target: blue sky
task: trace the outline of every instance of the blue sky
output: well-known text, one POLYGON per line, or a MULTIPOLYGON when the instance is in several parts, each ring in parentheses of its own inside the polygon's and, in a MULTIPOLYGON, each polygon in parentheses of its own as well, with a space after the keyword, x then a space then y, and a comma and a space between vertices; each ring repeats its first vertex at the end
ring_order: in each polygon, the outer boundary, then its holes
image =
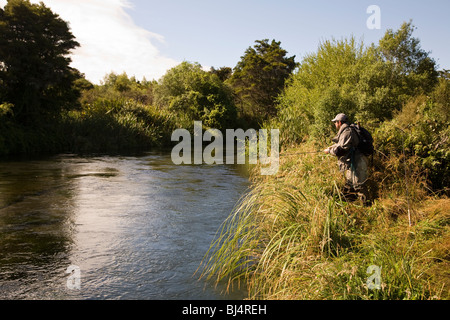
POLYGON ((208 0, 192 0, 188 1, 176 0, 164 1, 150 0, 130 0, 134 8, 126 9, 137 25, 163 36, 166 42, 157 45, 162 54, 177 60, 195 61, 207 66, 227 66, 234 67, 246 49, 260 39, 276 39, 292 55, 296 55, 298 60, 307 53, 315 51, 320 41, 326 39, 348 37, 352 35, 368 43, 377 42, 389 28, 397 30, 404 21, 412 20, 417 29, 413 36, 420 38, 423 50, 432 51, 432 55, 443 68, 450 68, 450 20, 448 16, 450 9, 450 0, 412 1, 347 0, 341 1, 257 0, 230 0, 226 1, 208 0), (367 28, 366 22, 370 15, 366 11, 371 4, 377 4, 381 10, 381 30, 371 30, 367 28))
MULTIPOLYGON (((339 39, 353 36, 358 40, 363 39, 366 44, 377 43, 388 29, 398 30, 402 23, 411 19, 417 28, 413 36, 419 38, 423 49, 429 51, 441 69, 450 69, 450 20, 448 16, 450 9, 450 0, 431 0, 427 1, 407 0, 386 1, 382 0, 325 0, 313 1, 291 0, 151 0, 29 0, 33 3, 42 2, 68 22, 73 33, 81 45, 72 55, 72 66, 78 68, 91 82, 100 83, 106 74, 112 72, 120 73, 124 72, 139 79, 159 79, 170 68, 184 61, 199 62, 206 70, 210 67, 234 67, 247 48, 254 45, 256 40, 273 39, 281 42, 281 46, 288 51, 289 56, 295 55, 299 63, 304 55, 316 51, 320 41, 334 38, 339 39), (380 7, 381 29, 372 31, 365 23, 370 16, 366 10, 372 4, 380 7)), ((4 6, 7 0, 0 0, 0 6, 4 6)))

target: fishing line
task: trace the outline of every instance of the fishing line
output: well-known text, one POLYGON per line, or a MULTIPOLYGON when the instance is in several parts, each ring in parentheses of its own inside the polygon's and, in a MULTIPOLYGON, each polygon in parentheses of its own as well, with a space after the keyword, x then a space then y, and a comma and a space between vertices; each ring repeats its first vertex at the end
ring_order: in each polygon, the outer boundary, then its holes
POLYGON ((281 156, 297 155, 312 154, 316 154, 324 152, 322 151, 313 151, 311 152, 307 152, 291 153, 285 153, 279 155, 281 156))

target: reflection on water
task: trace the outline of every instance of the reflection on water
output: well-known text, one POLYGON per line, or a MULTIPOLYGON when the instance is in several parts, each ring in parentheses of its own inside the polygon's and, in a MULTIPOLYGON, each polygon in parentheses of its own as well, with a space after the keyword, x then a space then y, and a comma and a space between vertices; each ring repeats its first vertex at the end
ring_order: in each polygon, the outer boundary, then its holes
POLYGON ((246 177, 238 171, 240 167, 226 166, 174 166, 168 153, 150 153, 143 156, 121 156, 81 157, 67 155, 38 160, 0 162, 0 299, 242 299, 244 292, 238 292, 225 296, 193 275, 220 226, 248 185, 246 177), (72 265, 79 266, 81 273, 81 290, 71 290, 67 288, 67 268, 72 265))

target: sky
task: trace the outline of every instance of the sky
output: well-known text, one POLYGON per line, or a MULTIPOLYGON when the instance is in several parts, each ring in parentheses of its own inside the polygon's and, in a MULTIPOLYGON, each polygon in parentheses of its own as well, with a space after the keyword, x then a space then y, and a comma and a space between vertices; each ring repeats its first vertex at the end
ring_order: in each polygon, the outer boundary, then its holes
MULTIPOLYGON (((235 67, 247 48, 253 46, 256 40, 266 39, 280 41, 281 47, 288 51, 288 56, 295 56, 298 63, 305 55, 316 51, 321 41, 332 39, 341 39, 353 36, 367 44, 378 43, 388 29, 397 30, 403 22, 412 20, 417 29, 412 36, 420 39, 422 48, 437 62, 439 69, 450 69, 450 20, 448 14, 450 7, 450 0, 431 0, 427 1, 407 0, 388 1, 384 0, 320 0, 314 1, 292 0, 86 0, 29 0, 33 3, 42 2, 69 23, 72 32, 82 46, 72 52, 72 66, 84 73, 87 79, 98 85, 109 72, 126 73, 139 79, 158 80, 171 68, 184 61, 200 63, 207 71, 210 67, 235 67), (372 19, 374 12, 367 9, 373 4, 379 7, 380 29, 372 29, 367 26, 367 21, 372 19)), ((0 6, 4 6, 7 0, 0 0, 0 6)))

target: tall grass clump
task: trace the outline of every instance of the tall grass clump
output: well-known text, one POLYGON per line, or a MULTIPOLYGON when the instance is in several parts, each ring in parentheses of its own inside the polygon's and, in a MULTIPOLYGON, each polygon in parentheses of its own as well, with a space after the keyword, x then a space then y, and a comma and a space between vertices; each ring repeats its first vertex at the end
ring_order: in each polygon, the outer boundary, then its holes
POLYGON ((95 102, 85 105, 81 110, 71 111, 64 115, 63 120, 64 125, 62 129, 62 134, 66 139, 65 149, 74 152, 111 152, 169 146, 171 132, 176 128, 176 122, 173 116, 169 113, 149 105, 142 104, 134 100, 116 99, 97 99, 95 102))
MULTIPOLYGON (((235 283, 247 286, 250 299, 440 299, 448 297, 448 276, 435 271, 449 265, 449 251, 446 242, 449 238, 449 201, 424 198, 410 203, 414 210, 414 224, 410 226, 407 215, 402 205, 381 194, 369 208, 357 202, 351 203, 345 201, 340 192, 344 182, 337 171, 335 160, 325 155, 287 155, 291 153, 311 151, 311 145, 304 145, 282 153, 280 172, 276 177, 264 177, 254 176, 254 187, 243 197, 218 234, 202 264, 202 277, 218 282, 228 281, 230 290, 235 283), (378 266, 381 271, 381 285, 379 289, 368 289, 368 266, 378 266), (427 211, 431 203, 436 207, 432 212, 427 211)), ((410 188, 414 190, 422 188, 421 184, 411 182, 410 188)))

